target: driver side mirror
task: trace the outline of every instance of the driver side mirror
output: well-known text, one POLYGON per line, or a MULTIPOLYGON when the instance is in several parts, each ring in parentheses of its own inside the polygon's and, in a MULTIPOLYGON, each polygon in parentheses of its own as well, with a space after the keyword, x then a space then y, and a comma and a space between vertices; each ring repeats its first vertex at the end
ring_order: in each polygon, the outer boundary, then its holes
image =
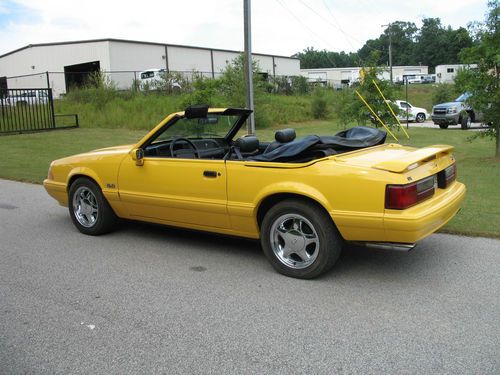
POLYGON ((144 163, 144 153, 143 149, 139 148, 135 149, 133 149, 131 153, 132 159, 135 161, 137 166, 142 166, 144 163))

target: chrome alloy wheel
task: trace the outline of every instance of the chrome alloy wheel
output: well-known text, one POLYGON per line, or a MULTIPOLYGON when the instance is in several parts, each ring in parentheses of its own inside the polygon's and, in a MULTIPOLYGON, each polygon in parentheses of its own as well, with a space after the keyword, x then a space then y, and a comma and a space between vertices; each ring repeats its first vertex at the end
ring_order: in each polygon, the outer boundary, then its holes
POLYGON ((99 208, 96 197, 92 191, 88 187, 84 186, 80 186, 76 191, 73 196, 73 200, 72 202, 74 215, 78 222, 83 226, 87 228, 90 228, 94 226, 98 218, 99 208))
POLYGON ((318 255, 320 243, 319 238, 312 223, 303 216, 298 214, 286 214, 277 218, 271 227, 270 236, 271 247, 276 257, 286 266, 295 269, 303 269, 311 265, 316 259, 318 255))

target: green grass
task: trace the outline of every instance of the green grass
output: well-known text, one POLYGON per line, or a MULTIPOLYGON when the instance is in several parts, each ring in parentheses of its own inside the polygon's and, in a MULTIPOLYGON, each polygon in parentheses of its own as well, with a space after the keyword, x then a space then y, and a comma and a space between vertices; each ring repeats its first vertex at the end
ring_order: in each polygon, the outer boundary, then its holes
MULTIPOLYGON (((500 238, 500 195, 498 191, 500 176, 500 162, 494 159, 494 141, 482 138, 469 143, 468 138, 474 133, 457 130, 423 129, 410 128, 410 140, 406 139, 401 131, 397 133, 402 143, 419 147, 434 144, 454 144, 458 167, 459 180, 466 184, 468 191, 462 210, 442 231, 470 235, 478 235, 500 238)), ((107 146, 134 143, 145 134, 147 130, 112 129, 103 128, 82 128, 70 130, 63 130, 32 134, 0 136, 0 147, 3 151, 0 161, 0 178, 39 183, 45 178, 50 161, 65 156, 107 146)), ((322 135, 335 133, 343 129, 337 122, 329 121, 320 121, 291 123, 257 131, 260 140, 273 140, 275 129, 287 127, 295 128, 299 136, 310 134, 322 135)))
POLYGON ((37 183, 41 183, 46 178, 49 164, 52 160, 70 155, 108 146, 133 143, 137 141, 144 135, 145 131, 106 129, 73 129, 71 130, 61 130, 29 134, 18 135, 0 136, 0 148, 4 154, 0 161, 0 178, 37 183))

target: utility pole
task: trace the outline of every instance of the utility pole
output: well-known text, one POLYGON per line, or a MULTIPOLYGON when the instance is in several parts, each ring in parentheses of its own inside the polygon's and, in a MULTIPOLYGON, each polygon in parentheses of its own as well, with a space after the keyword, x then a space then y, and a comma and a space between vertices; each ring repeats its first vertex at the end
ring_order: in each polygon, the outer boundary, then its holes
POLYGON ((393 75, 392 56, 392 24, 390 23, 386 25, 382 25, 382 27, 386 27, 387 25, 389 32, 389 57, 390 75, 390 80, 392 84, 393 82, 393 75))
MULTIPOLYGON (((245 70, 247 94, 247 108, 254 111, 253 94, 252 60, 251 43, 251 0, 244 0, 244 32, 245 66, 245 70)), ((255 134, 255 120, 254 113, 252 112, 250 116, 250 120, 247 125, 247 130, 249 134, 255 134)))

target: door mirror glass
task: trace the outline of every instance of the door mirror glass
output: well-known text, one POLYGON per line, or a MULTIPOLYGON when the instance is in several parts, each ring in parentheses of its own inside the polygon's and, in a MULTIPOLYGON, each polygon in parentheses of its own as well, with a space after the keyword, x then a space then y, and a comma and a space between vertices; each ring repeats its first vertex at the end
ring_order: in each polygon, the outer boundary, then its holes
POLYGON ((133 149, 131 155, 133 160, 136 161, 136 165, 141 166, 144 164, 144 159, 143 161, 144 156, 144 152, 142 148, 133 149))

